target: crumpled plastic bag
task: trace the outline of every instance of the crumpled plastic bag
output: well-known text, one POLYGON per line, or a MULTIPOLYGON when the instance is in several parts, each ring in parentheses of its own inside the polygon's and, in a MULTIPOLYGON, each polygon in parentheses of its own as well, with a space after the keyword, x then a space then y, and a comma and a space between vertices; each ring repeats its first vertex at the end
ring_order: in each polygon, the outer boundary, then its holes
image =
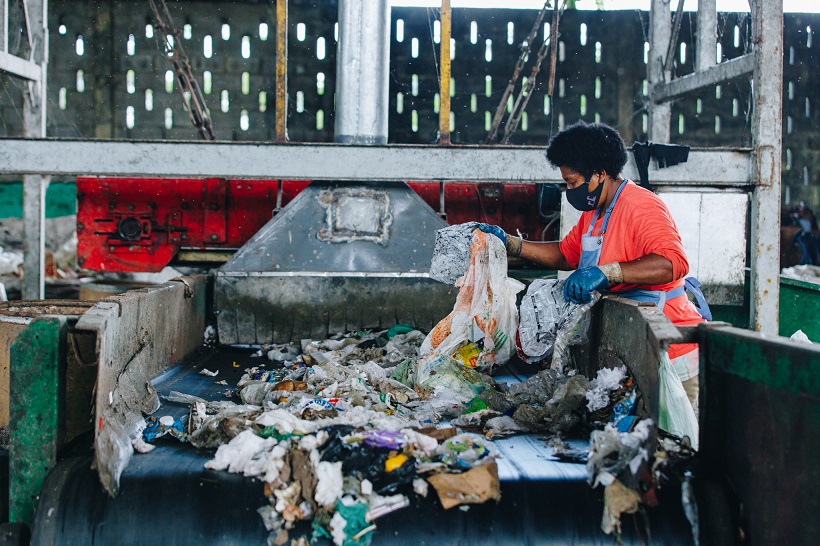
POLYGON ((23 252, 18 250, 13 250, 5 251, 1 245, 0 248, 0 275, 13 274, 19 274, 19 269, 23 263, 23 252))
POLYGON ((600 293, 592 292, 592 302, 585 304, 575 304, 564 299, 563 294, 564 281, 555 279, 539 279, 530 284, 520 306, 518 334, 519 346, 519 357, 529 363, 539 362, 553 354, 552 368, 559 369, 564 365, 566 348, 584 341, 590 324, 590 309, 600 298, 600 293))
POLYGON ((442 462, 452 468, 466 470, 478 466, 492 463, 499 456, 493 442, 478 434, 462 433, 447 439, 438 446, 435 452, 442 462))
POLYGON ((460 364, 452 358, 444 355, 440 356, 432 355, 419 360, 415 370, 414 385, 438 393, 445 391, 461 399, 466 402, 482 392, 485 388, 485 384, 480 374, 473 370, 460 364))
POLYGON ((420 355, 434 354, 450 356, 468 343, 481 341, 482 351, 474 361, 476 370, 489 373, 510 360, 514 350, 514 337, 518 327, 518 315, 516 307, 516 294, 522 290, 524 285, 518 281, 507 277, 507 256, 505 246, 497 237, 475 230, 472 235, 469 270, 455 283, 460 289, 453 311, 436 325, 424 341, 420 349, 420 355))
POLYGON ((436 233, 435 245, 430 270, 431 278, 447 284, 454 284, 458 278, 465 274, 470 265, 470 248, 473 232, 478 226, 478 222, 470 222, 462 224, 455 225, 440 229, 436 233))
POLYGON ((679 437, 689 437, 693 448, 698 450, 699 432, 699 426, 697 418, 683 386, 673 367, 666 351, 662 351, 659 370, 659 428, 679 437))
POLYGON ((557 384, 550 400, 544 405, 520 404, 513 414, 515 421, 530 431, 548 431, 553 434, 568 432, 581 422, 580 410, 588 388, 588 382, 585 376, 577 374, 557 384))
POLYGON ((610 404, 610 392, 619 388, 621 383, 627 378, 627 371, 625 366, 621 366, 616 368, 602 368, 598 371, 596 377, 589 383, 590 390, 586 393, 587 407, 588 411, 592 413, 604 408, 610 404))
POLYGON ((801 330, 797 330, 795 333, 790 336, 790 340, 794 341, 811 344, 812 342, 805 333, 801 330))
POLYGON ((545 369, 522 382, 509 385, 508 398, 509 402, 514 406, 519 406, 523 404, 534 405, 544 405, 549 402, 563 377, 559 371, 550 369, 545 369))
POLYGON ((611 424, 607 424, 604 430, 594 430, 590 436, 590 453, 586 466, 589 482, 594 487, 600 485, 609 486, 620 477, 625 478, 629 474, 622 474, 627 471, 634 477, 638 475, 642 465, 649 460, 650 446, 654 424, 651 419, 644 419, 637 424, 632 432, 621 433, 611 424))

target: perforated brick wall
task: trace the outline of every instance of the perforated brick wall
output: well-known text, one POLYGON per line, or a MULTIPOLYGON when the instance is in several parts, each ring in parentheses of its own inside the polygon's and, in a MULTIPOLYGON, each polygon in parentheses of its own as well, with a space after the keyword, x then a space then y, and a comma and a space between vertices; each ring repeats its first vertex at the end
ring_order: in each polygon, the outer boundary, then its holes
MULTIPOLYGON (((169 64, 158 51, 148 2, 52 0, 50 4, 49 134, 55 136, 148 139, 197 139, 197 134, 189 122, 169 64)), ((554 98, 546 97, 548 66, 545 62, 513 143, 545 145, 553 132, 578 119, 597 120, 617 126, 628 143, 646 138, 645 84, 648 13, 636 11, 567 11, 561 21, 554 98)), ((216 137, 227 140, 271 140, 274 124, 275 11, 273 2, 167 1, 211 111, 216 137)), ((485 9, 457 9, 453 10, 452 142, 473 144, 483 142, 492 117, 535 18, 536 10, 485 9)), ((333 141, 337 1, 289 1, 288 132, 292 141, 333 141)), ((811 43, 820 25, 820 15, 786 14, 784 25, 784 204, 804 200, 817 208, 820 204, 817 90, 820 86, 818 43, 811 43)), ((438 128, 438 9, 396 8, 392 11, 389 140, 395 143, 428 143, 436 141, 438 128)), ((740 78, 672 103, 672 141, 697 146, 747 146, 751 145, 750 78, 740 78)), ((750 18, 748 14, 719 14, 717 59, 725 61, 750 51, 750 18)), ((0 135, 21 134, 20 82, 0 77, 0 135)), ((675 75, 685 75, 693 70, 696 14, 685 13, 675 54, 675 75)), ((549 27, 546 22, 537 35, 542 40, 549 27)), ((531 77, 531 61, 521 75, 531 77)))

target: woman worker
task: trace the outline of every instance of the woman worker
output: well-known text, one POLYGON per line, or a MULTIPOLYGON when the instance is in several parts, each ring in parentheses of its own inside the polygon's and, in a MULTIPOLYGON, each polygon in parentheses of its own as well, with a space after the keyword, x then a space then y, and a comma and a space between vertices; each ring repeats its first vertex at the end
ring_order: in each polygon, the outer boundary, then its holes
MULTIPOLYGON (((665 204, 653 193, 619 176, 627 160, 625 145, 617 131, 607 125, 579 122, 556 134, 546 150, 547 161, 559 168, 566 185, 566 197, 572 206, 583 212, 578 222, 561 242, 533 242, 505 233, 500 227, 482 224, 478 228, 500 238, 505 244, 509 255, 523 258, 549 269, 575 270, 564 283, 564 298, 575 303, 588 303, 592 292, 605 290, 623 297, 655 303, 674 324, 684 326, 695 325, 705 320, 685 295, 684 278, 689 268, 679 232, 665 204)), ((671 344, 668 354, 693 406, 697 410, 699 361, 697 344, 671 344)), ((700 294, 699 305, 708 320, 708 308, 700 294)), ((699 293, 696 280, 690 287, 699 293)))

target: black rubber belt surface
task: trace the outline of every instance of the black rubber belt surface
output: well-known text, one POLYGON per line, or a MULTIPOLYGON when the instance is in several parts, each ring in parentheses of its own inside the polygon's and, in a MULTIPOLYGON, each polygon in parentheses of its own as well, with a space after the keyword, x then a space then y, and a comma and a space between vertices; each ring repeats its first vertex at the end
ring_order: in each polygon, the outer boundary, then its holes
MULTIPOLYGON (((105 545, 264 545, 268 534, 256 509, 267 504, 262 483, 239 475, 203 469, 204 463, 214 456, 211 450, 199 450, 171 439, 160 439, 155 450, 146 455, 135 454, 122 475, 120 494, 115 498, 108 497, 100 485, 90 454, 63 460, 49 475, 40 499, 32 544, 105 545)), ((584 480, 502 481, 502 501, 444 511, 431 488, 429 498, 416 500, 414 505, 378 519, 374 544, 450 545, 531 544, 614 544, 614 538, 599 531, 603 507, 601 491, 593 491, 584 480)), ((219 393, 230 387, 214 384, 223 378, 233 387, 246 367, 268 362, 248 357, 250 350, 221 349, 201 355, 195 363, 185 364, 159 377, 155 385, 161 394, 174 390, 212 399, 227 399, 219 393), (198 375, 202 367, 221 371, 215 378, 198 375)), ((680 507, 679 492, 668 491, 660 509, 648 510, 652 544, 692 544, 691 532, 680 507)), ((633 516, 624 516, 624 540, 625 544, 647 542, 643 517, 636 522, 644 541, 639 541, 633 516)), ((156 415, 182 415, 188 408, 165 402, 156 415)), ((311 533, 307 525, 302 524, 290 537, 311 533)))

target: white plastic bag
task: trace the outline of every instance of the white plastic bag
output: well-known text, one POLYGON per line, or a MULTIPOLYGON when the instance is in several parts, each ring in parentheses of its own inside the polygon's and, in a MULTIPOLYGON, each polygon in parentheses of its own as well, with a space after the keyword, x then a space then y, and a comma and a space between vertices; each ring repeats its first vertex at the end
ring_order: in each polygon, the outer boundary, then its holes
POLYGON ((698 450, 699 428, 697 418, 683 386, 673 367, 666 351, 661 351, 661 358, 659 370, 659 427, 664 430, 679 437, 688 436, 694 449, 698 450))
POLYGON ((509 360, 515 351, 514 339, 518 324, 518 314, 516 306, 516 294, 524 288, 523 283, 507 277, 507 256, 505 246, 497 237, 475 230, 472 237, 469 270, 455 282, 460 289, 453 311, 436 325, 424 341, 420 349, 420 355, 435 354, 451 356, 463 346, 475 342, 482 346, 478 357, 471 361, 478 371, 489 373, 509 360))

